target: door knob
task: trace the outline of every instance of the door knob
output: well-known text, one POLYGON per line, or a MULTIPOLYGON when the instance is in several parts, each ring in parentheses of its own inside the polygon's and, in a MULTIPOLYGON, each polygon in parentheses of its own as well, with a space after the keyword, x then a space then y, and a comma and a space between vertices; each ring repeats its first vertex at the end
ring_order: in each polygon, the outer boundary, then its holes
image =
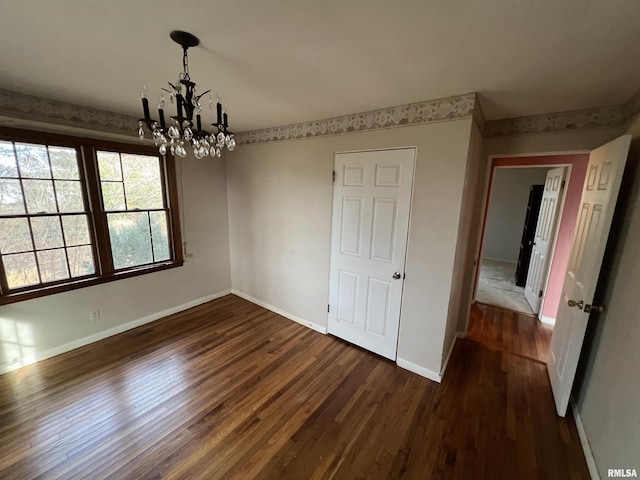
POLYGON ((579 309, 583 309, 584 306, 584 302, 581 300, 577 302, 573 300, 568 300, 568 306, 571 307, 576 307, 576 305, 579 309))
POLYGON ((399 279, 401 278, 401 274, 399 272, 395 272, 394 274, 393 272, 392 278, 395 279, 399 279))

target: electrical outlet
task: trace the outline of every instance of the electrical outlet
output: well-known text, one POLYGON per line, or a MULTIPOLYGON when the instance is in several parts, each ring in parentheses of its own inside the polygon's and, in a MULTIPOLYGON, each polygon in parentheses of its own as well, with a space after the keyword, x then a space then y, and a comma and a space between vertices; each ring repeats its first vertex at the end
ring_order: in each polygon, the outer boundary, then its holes
POLYGON ((90 321, 93 322, 98 321, 100 318, 100 310, 98 309, 96 309, 90 312, 90 321))

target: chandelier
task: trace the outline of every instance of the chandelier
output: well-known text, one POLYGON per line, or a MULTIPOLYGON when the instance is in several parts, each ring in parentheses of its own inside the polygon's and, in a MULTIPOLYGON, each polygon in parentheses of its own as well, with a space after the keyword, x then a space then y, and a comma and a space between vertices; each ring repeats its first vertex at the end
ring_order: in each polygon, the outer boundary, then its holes
POLYGON ((154 142, 162 156, 168 152, 173 156, 184 157, 188 154, 184 145, 191 144, 195 158, 201 159, 208 156, 220 158, 225 145, 229 151, 233 151, 236 145, 232 132, 228 130, 228 115, 223 109, 220 99, 216 97, 217 122, 211 125, 211 130, 202 129, 202 108, 200 100, 204 95, 208 94, 209 108, 212 109, 214 101, 211 89, 196 95, 196 83, 190 80, 188 64, 188 48, 196 46, 200 43, 198 38, 189 33, 181 31, 171 31, 170 38, 183 47, 183 70, 175 84, 168 82, 170 89, 162 88, 158 108, 158 121, 151 118, 146 90, 145 86, 141 94, 144 118, 139 120, 138 136, 143 141, 145 137, 145 125, 150 132, 154 142), (170 104, 176 103, 176 115, 165 120, 164 110, 165 104, 165 93, 169 96, 170 104))

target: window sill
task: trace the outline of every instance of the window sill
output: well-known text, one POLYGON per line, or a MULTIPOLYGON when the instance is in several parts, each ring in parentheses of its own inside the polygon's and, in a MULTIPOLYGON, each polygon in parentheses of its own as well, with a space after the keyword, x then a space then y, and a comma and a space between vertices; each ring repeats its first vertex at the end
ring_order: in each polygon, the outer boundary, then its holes
POLYGON ((79 279, 47 286, 40 286, 35 289, 27 290, 14 291, 0 297, 0 306, 51 295, 110 282, 127 278, 134 277, 157 272, 183 266, 183 261, 169 261, 149 266, 143 266, 138 268, 117 272, 110 274, 79 279))

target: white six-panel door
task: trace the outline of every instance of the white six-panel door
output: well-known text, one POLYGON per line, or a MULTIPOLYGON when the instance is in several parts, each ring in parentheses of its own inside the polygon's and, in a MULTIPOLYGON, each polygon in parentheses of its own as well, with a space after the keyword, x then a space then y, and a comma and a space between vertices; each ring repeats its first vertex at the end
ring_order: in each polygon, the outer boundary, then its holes
POLYGON ((564 416, 567 408, 597 283, 630 144, 631 135, 624 135, 591 152, 586 174, 568 268, 565 278, 561 300, 551 341, 547 364, 551 384, 558 414, 564 416))
POLYGON ((415 155, 415 148, 335 154, 335 176, 333 202, 328 329, 330 333, 385 357, 395 360, 404 277, 404 271, 415 155))
POLYGON ((534 313, 539 313, 542 294, 546 280, 548 267, 556 229, 566 172, 566 167, 553 168, 547 172, 546 180, 537 223, 524 294, 534 313))

